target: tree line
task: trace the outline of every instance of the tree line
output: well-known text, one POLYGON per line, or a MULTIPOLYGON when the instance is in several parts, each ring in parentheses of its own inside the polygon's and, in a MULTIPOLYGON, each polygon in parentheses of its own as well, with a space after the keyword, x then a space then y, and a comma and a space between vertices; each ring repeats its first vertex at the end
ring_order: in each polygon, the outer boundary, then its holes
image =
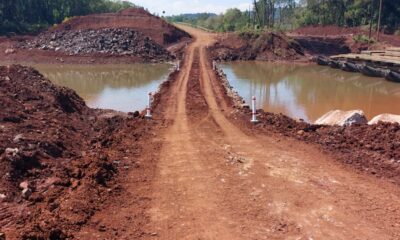
MULTIPOLYGON (((216 31, 242 31, 267 28, 272 29, 285 30, 292 29, 303 26, 316 25, 335 25, 343 27, 354 27, 363 26, 376 28, 378 23, 380 4, 380 0, 302 0, 298 1, 294 0, 254 0, 248 10, 242 11, 238 9, 229 9, 223 14, 218 15, 208 14, 200 14, 187 18, 183 15, 169 17, 169 21, 182 21, 201 26, 216 31)), ((400 0, 382 0, 381 22, 383 30, 392 33, 400 30, 400 0)))
POLYGON ((0 34, 36 32, 49 26, 60 23, 69 17, 86 15, 95 13, 114 12, 134 6, 135 5, 127 1, 113 0, 0 0, 0 34))

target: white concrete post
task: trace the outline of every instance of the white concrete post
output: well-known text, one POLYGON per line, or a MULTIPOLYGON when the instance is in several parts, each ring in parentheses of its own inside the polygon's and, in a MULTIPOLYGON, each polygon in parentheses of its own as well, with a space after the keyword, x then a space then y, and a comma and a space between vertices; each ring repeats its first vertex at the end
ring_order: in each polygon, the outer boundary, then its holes
POLYGON ((177 67, 177 71, 180 71, 180 62, 178 60, 177 67))
POLYGON ((153 118, 152 117, 151 110, 151 102, 152 94, 153 93, 149 92, 148 97, 148 105, 146 109, 146 113, 145 117, 149 119, 153 118))
POLYGON ((251 122, 254 123, 258 123, 258 121, 256 117, 256 98, 254 95, 252 98, 252 117, 251 122))
POLYGON ((214 59, 212 63, 213 65, 213 69, 215 72, 216 68, 216 61, 214 59))

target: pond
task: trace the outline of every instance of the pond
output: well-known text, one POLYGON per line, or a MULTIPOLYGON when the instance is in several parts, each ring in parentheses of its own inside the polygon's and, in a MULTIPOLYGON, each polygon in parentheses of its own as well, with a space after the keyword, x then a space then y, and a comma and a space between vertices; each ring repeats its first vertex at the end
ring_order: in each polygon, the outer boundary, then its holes
POLYGON ((88 106, 94 108, 111 109, 119 111, 128 112, 145 109, 148 101, 148 93, 156 91, 161 82, 165 80, 170 72, 172 65, 168 64, 155 64, 99 65, 51 65, 34 65, 41 73, 55 84, 73 89, 85 100, 88 106))
POLYGON ((251 103, 251 97, 256 95, 258 107, 270 112, 278 113, 282 113, 296 119, 304 119, 305 121, 312 122, 331 110, 339 109, 342 110, 352 110, 359 109, 363 110, 369 120, 375 116, 383 113, 400 114, 400 84, 389 82, 381 78, 375 78, 367 77, 357 73, 350 73, 327 67, 312 65, 303 65, 263 62, 235 62, 221 65, 230 83, 234 88, 244 99, 247 103, 251 103))

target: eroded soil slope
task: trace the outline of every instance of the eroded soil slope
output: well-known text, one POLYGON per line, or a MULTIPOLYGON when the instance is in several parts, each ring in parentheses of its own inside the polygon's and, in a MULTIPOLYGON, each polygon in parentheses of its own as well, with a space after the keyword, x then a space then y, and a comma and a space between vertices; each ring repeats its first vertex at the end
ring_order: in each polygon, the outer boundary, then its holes
POLYGON ((0 103, 2 107, 0 116, 0 232, 6 232, 8 239, 65 239, 87 222, 104 200, 121 189, 113 185, 114 177, 118 172, 139 167, 135 162, 140 148, 137 139, 142 139, 142 135, 149 126, 137 113, 130 117, 109 111, 89 109, 82 100, 73 90, 55 86, 34 69, 15 65, 0 68, 0 103))
POLYGON ((299 28, 287 34, 295 39, 309 52, 316 55, 333 55, 345 53, 359 53, 364 50, 371 49, 381 49, 387 47, 400 47, 400 37, 398 36, 381 33, 379 43, 375 42, 377 37, 376 30, 372 29, 371 37, 374 42, 370 45, 366 40, 362 41, 356 40, 362 36, 365 40, 369 35, 369 29, 363 29, 359 27, 345 27, 331 26, 310 26, 299 28))
POLYGON ((282 34, 267 32, 268 33, 256 34, 251 33, 233 34, 229 34, 221 36, 215 45, 211 49, 212 57, 217 60, 227 61, 244 60, 263 60, 261 61, 284 60, 292 61, 301 60, 305 60, 304 51, 298 43, 282 34))

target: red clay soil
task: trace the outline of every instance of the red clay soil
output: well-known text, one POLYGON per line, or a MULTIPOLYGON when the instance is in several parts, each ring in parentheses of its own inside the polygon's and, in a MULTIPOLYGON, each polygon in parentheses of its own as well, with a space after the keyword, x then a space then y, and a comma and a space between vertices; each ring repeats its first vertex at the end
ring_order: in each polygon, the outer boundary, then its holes
MULTIPOLYGON (((309 26, 300 28, 293 31, 288 34, 291 36, 318 37, 329 38, 345 37, 348 38, 349 43, 354 43, 350 40, 353 40, 353 36, 358 35, 362 35, 369 36, 369 29, 366 30, 359 27, 350 27, 346 28, 335 26, 329 25, 331 26, 309 26)), ((387 45, 390 46, 400 47, 400 36, 386 34, 382 33, 380 36, 380 40, 383 42, 383 46, 387 45)), ((376 32, 373 28, 372 38, 376 39, 376 32)), ((382 47, 380 44, 376 47, 382 47)), ((356 48, 351 48, 354 49, 356 48)))
MULTIPOLYGON (((102 204, 104 200, 123 191, 117 183, 115 177, 123 175, 124 171, 137 171, 138 181, 143 181, 152 170, 152 161, 146 161, 142 164, 137 162, 142 144, 146 144, 150 130, 154 124, 145 120, 137 113, 129 116, 111 111, 89 109, 78 95, 72 90, 55 86, 34 69, 15 65, 7 67, 0 67, 0 103, 3 107, 0 113, 0 218, 0 232, 7 232, 7 239, 64 239, 71 236, 85 224, 102 204), (32 194, 22 195, 20 185, 23 181, 32 194), (141 169, 142 165, 148 170, 135 170, 141 169)), ((136 222, 141 223, 139 214, 136 222)))
POLYGON ((234 111, 231 117, 233 119, 237 119, 238 124, 244 124, 244 128, 254 133, 272 134, 271 133, 284 135, 310 144, 319 146, 323 151, 329 154, 335 159, 351 169, 355 169, 361 172, 373 175, 379 178, 386 179, 400 185, 400 124, 382 123, 374 125, 369 125, 365 124, 361 125, 343 126, 326 126, 314 125, 297 121, 282 114, 267 113, 262 110, 258 110, 258 118, 261 122, 255 125, 249 122, 251 112, 247 108, 240 111, 234 111))
MULTIPOLYGON (((381 124, 374 126, 331 127, 310 125, 281 115, 259 112, 260 125, 249 124, 249 110, 232 109, 233 99, 227 96, 226 91, 211 69, 211 59, 205 51, 205 42, 211 42, 212 36, 199 32, 198 39, 185 53, 181 72, 173 72, 154 99, 155 121, 147 121, 138 113, 126 115, 110 111, 89 109, 75 91, 55 86, 33 69, 18 66, 0 67, 0 104, 4 106, 0 116, 0 195, 0 232, 6 232, 8 239, 149 239, 159 236, 164 239, 177 239, 176 235, 187 236, 201 236, 205 230, 209 236, 221 236, 225 240, 236 236, 269 236, 279 239, 300 234, 307 235, 314 227, 296 225, 293 219, 302 223, 304 219, 315 224, 323 219, 313 214, 305 216, 308 211, 314 212, 312 203, 321 202, 335 206, 337 212, 351 212, 350 217, 367 215, 368 221, 392 231, 388 235, 395 236, 398 205, 382 210, 379 204, 390 200, 379 195, 375 186, 387 186, 373 183, 374 178, 360 178, 351 170, 356 169, 399 183, 400 126, 395 124, 381 124), (366 181, 367 197, 377 197, 377 201, 367 202, 368 208, 361 204, 366 198, 358 193, 355 186, 319 192, 319 187, 291 188, 289 181, 263 177, 268 171, 263 167, 265 162, 277 164, 274 158, 291 151, 288 138, 293 138, 295 153, 299 153, 304 164, 311 159, 324 170, 330 169, 336 174, 358 181, 366 181), (274 213, 277 209, 265 207, 266 200, 258 201, 251 186, 260 185, 265 180, 278 182, 266 182, 269 191, 260 194, 277 198, 282 193, 284 201, 295 202, 293 211, 274 213), (254 167, 255 181, 243 180, 234 167, 246 162, 247 155, 240 159, 223 143, 235 144, 239 152, 253 152, 262 162, 254 167), (330 158, 310 147, 311 153, 303 149, 303 142, 316 145, 350 168, 348 172, 328 162, 330 158), (151 225, 164 221, 163 211, 173 211, 172 220, 160 230, 151 225), (19 185, 25 181, 32 194, 22 197, 19 185), (258 146, 260 134, 270 138, 263 149, 258 146), (273 232, 256 232, 261 226, 268 226, 273 232), (234 159, 234 166, 224 159, 234 159), (231 217, 232 222, 225 221, 225 216, 231 217), (248 142, 240 142, 240 138, 246 138, 248 142), (276 155, 268 155, 270 151, 276 151, 276 155), (340 208, 342 202, 345 208, 340 208)), ((320 173, 316 167, 306 172, 304 185, 320 173)), ((329 218, 329 226, 317 228, 336 233, 329 218)), ((366 225, 365 229, 356 228, 355 233, 361 233, 370 226, 366 225)), ((338 218, 343 221, 349 217, 339 214, 338 218)), ((355 224, 361 218, 353 218, 355 224)))
POLYGON ((245 60, 251 60, 272 61, 276 60, 293 61, 302 61, 306 60, 302 47, 296 42, 282 34, 267 32, 269 33, 257 34, 228 34, 221 37, 211 49, 211 54, 214 59, 226 61, 245 60))
MULTIPOLYGON (((348 45, 346 37, 339 37, 331 38, 323 37, 301 36, 296 36, 294 38, 304 50, 307 54, 314 55, 327 55, 327 56, 331 55, 346 54, 352 52, 352 50, 348 45)), ((358 48, 362 48, 363 51, 368 47, 359 46, 355 51, 356 52, 360 51, 358 48)))

